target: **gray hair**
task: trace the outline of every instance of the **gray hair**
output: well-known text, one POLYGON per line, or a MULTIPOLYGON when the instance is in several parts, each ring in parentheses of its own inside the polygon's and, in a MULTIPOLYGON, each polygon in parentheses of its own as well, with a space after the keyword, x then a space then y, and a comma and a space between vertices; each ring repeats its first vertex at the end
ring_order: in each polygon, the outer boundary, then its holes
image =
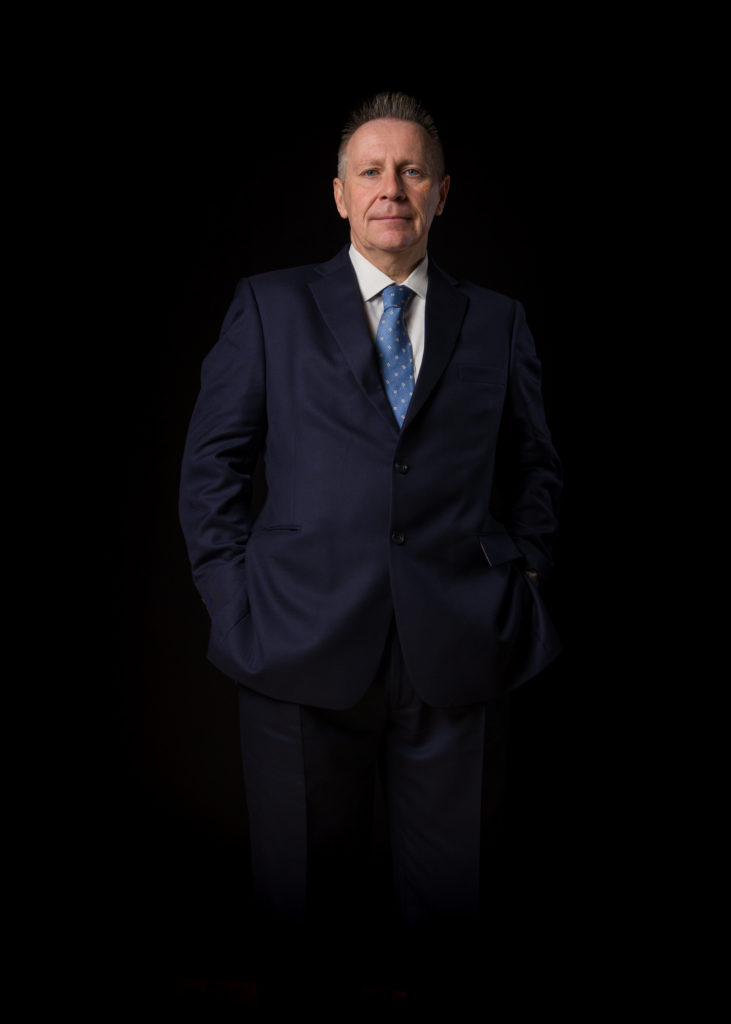
POLYGON ((417 100, 403 93, 397 92, 382 92, 364 102, 351 113, 342 131, 338 155, 338 177, 345 178, 346 150, 349 141, 358 128, 370 121, 387 118, 413 122, 425 129, 432 141, 432 148, 438 176, 441 180, 445 174, 445 162, 443 149, 435 123, 432 117, 417 100))

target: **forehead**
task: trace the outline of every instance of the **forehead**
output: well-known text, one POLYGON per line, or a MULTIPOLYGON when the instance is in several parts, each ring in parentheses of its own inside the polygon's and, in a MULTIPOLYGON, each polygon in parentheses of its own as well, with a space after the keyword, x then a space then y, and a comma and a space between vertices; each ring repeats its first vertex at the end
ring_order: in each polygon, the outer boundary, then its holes
POLYGON ((346 149, 347 159, 356 162, 372 159, 380 160, 392 158, 399 162, 403 161, 428 160, 431 155, 431 138, 424 128, 414 122, 392 119, 379 119, 370 121, 358 128, 348 142, 346 149))

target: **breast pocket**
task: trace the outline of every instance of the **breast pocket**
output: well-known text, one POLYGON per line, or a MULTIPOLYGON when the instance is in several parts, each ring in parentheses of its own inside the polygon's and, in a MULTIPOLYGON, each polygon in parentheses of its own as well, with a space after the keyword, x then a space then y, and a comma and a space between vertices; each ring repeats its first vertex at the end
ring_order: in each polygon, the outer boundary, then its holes
POLYGON ((458 363, 456 366, 458 379, 462 382, 467 383, 483 384, 504 387, 506 380, 506 372, 504 367, 478 365, 467 363, 458 363))

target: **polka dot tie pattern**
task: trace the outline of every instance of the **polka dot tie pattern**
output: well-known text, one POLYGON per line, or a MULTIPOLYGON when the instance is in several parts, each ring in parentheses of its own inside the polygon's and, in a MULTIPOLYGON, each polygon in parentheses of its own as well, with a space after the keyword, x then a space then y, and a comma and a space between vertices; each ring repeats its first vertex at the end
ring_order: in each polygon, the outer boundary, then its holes
POLYGON ((392 285, 383 290, 384 307, 376 336, 376 344, 380 359, 380 367, 386 391, 399 427, 403 424, 414 387, 414 371, 412 347, 405 325, 405 308, 414 292, 404 285, 392 285))

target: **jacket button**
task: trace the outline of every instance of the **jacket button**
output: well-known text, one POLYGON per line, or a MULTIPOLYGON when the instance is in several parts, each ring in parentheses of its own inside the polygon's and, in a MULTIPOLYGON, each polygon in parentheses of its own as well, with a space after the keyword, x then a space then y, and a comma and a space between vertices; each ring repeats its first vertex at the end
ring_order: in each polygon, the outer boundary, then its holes
POLYGON ((406 463, 396 461, 394 465, 395 469, 402 474, 408 473, 410 466, 406 463))
POLYGON ((391 534, 391 539, 394 544, 399 545, 403 545, 405 542, 405 536, 402 532, 394 530, 391 534))

